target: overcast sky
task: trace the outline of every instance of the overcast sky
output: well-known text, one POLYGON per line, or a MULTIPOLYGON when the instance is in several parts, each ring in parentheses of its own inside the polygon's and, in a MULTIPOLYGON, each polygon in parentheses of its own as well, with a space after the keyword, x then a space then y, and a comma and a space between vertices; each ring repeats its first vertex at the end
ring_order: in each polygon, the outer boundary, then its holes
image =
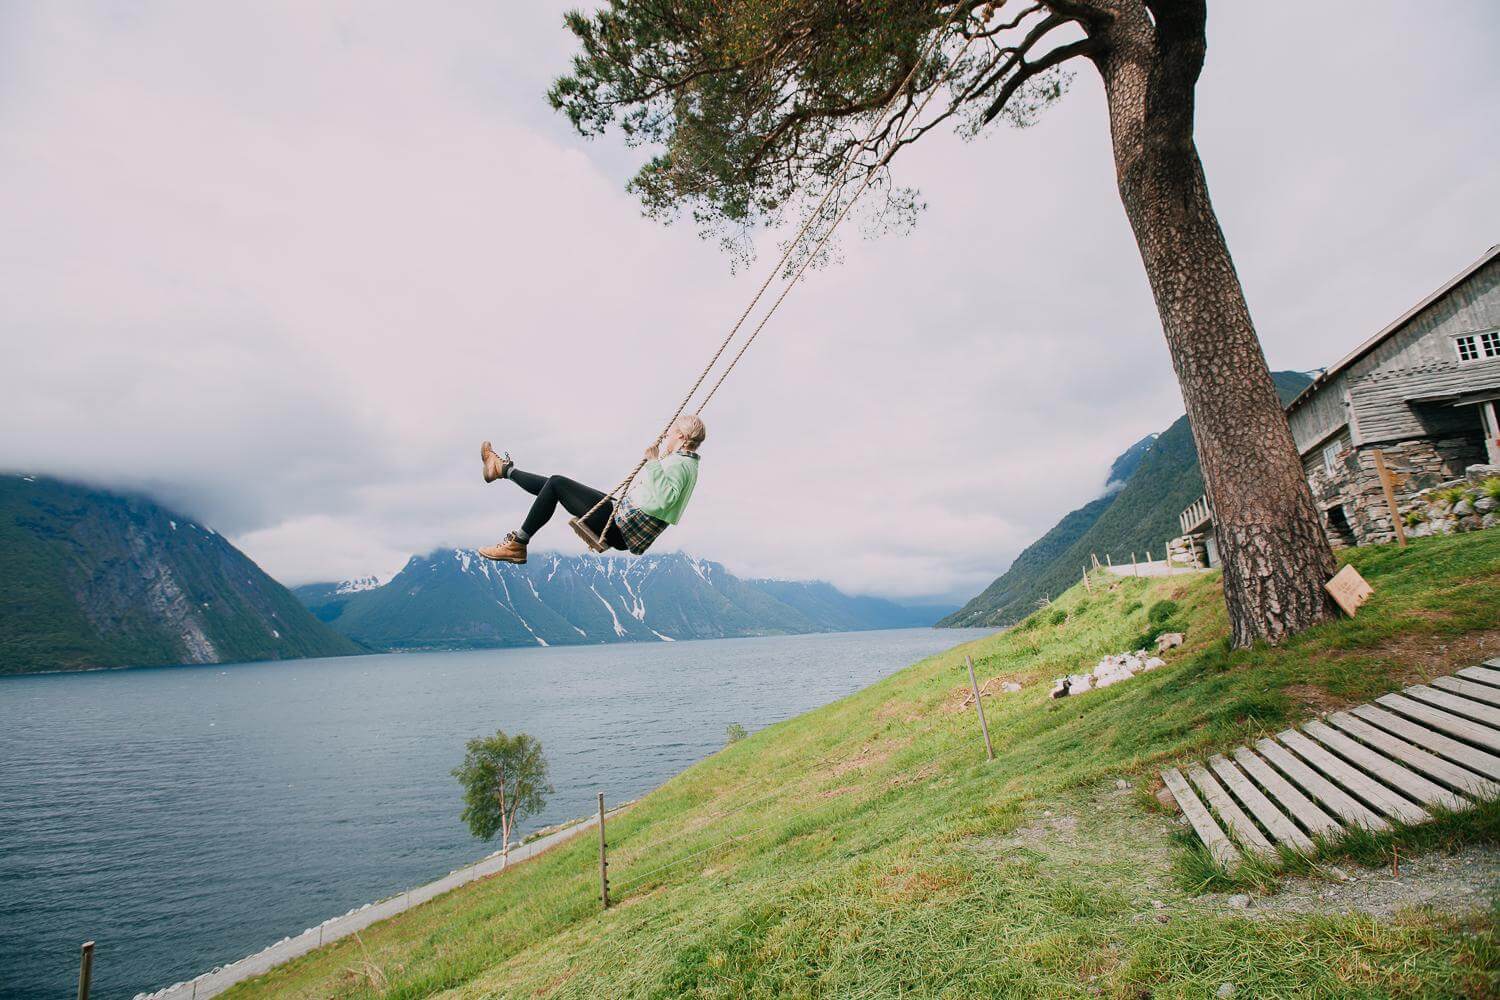
MULTIPOLYGON (((490 543, 517 525, 529 499, 509 484, 481 484, 477 443, 490 437, 524 468, 613 485, 636 460, 760 280, 759 268, 735 274, 714 243, 643 218, 624 186, 640 156, 614 137, 583 142, 545 105, 544 90, 571 54, 555 3, 0 3, 0 466, 146 490, 221 530, 284 583, 395 572, 413 552, 490 543)), ((909 236, 844 239, 842 259, 798 288, 709 410, 700 489, 684 522, 660 543, 723 562, 740 574, 827 579, 852 592, 970 597, 1064 512, 1097 495, 1112 457, 1183 410, 1152 301, 1115 189, 1100 83, 1085 66, 1068 96, 1029 131, 998 128, 973 143, 938 133, 897 159, 897 179, 920 187, 930 208, 909 236)), ((1309 369, 1330 363, 1500 240, 1500 6, 1491 1, 1250 3, 1212 2, 1207 66, 1198 94, 1198 137, 1213 195, 1273 368, 1309 369)), ((581 550, 560 519, 532 547, 581 550)))

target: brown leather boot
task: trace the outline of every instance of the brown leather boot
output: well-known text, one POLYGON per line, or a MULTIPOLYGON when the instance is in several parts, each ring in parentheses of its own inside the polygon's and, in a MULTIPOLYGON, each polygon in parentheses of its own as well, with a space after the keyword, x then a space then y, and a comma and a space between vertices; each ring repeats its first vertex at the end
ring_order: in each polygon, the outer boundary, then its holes
POLYGON ((490 483, 505 476, 514 463, 510 459, 508 453, 497 454, 493 449, 490 441, 483 441, 481 447, 481 457, 484 467, 484 482, 490 483))
POLYGON ((527 548, 525 544, 518 541, 514 533, 510 533, 500 542, 492 546, 478 549, 478 554, 487 559, 495 561, 523 564, 527 563, 527 548))

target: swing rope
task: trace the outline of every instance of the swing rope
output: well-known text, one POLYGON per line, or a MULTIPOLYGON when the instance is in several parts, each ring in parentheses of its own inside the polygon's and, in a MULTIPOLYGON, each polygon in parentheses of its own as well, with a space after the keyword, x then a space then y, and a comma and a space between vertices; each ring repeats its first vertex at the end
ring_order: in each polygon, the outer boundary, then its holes
MULTIPOLYGON (((852 150, 816 207, 810 212, 748 304, 655 439, 658 446, 698 392, 775 279, 781 273, 804 238, 823 213, 833 195, 839 191, 855 164, 853 151, 867 147, 920 70, 956 18, 960 8, 956 7, 941 29, 933 35, 925 49, 874 120, 864 140, 852 150)), ((879 170, 889 162, 912 124, 919 120, 942 84, 949 81, 975 36, 970 35, 954 58, 939 85, 932 88, 915 110, 892 135, 888 150, 866 170, 864 180, 854 194, 841 206, 823 234, 785 282, 783 288, 698 405, 702 412, 811 264, 816 259, 848 212, 877 178, 879 170)), ((597 535, 584 523, 608 501, 622 499, 648 461, 644 456, 624 479, 583 514, 569 521, 572 527, 591 549, 601 552, 607 549, 603 528, 597 535)))

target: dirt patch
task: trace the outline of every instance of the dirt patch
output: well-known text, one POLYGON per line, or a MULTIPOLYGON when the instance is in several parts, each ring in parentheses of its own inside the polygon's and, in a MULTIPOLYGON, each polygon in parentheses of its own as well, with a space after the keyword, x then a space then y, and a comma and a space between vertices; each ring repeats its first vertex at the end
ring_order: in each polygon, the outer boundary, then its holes
POLYGON ((915 771, 896 775, 889 780, 888 785, 894 787, 907 784, 922 783, 929 781, 939 773, 937 766, 932 763, 928 763, 915 771))
MULTIPOLYGON (((1036 674, 1025 675, 999 675, 984 681, 980 686, 981 697, 988 699, 1018 695, 1020 691, 1005 690, 1004 684, 1019 684, 1022 689, 1035 682, 1036 674)), ((945 714, 952 714, 964 711, 972 711, 974 702, 972 686, 963 684, 951 691, 945 698, 940 709, 945 714)))
POLYGON ((1405 673, 1410 677, 1410 682, 1423 681, 1450 673, 1460 668, 1482 663, 1500 653, 1500 628, 1466 633, 1458 636, 1413 634, 1402 635, 1360 652, 1390 659, 1408 667, 1405 673))
POLYGON ((837 778, 855 771, 861 770, 872 765, 882 763, 890 757, 894 748, 876 749, 867 745, 856 754, 834 765, 830 770, 830 777, 837 778))
POLYGON ((1283 689, 1285 694, 1307 715, 1323 713, 1341 708, 1348 704, 1348 700, 1335 697, 1325 690, 1314 685, 1294 684, 1283 689))
POLYGON ((878 721, 889 721, 893 719, 899 719, 908 723, 916 721, 920 716, 915 706, 906 701, 898 699, 892 699, 879 707, 874 714, 874 718, 878 721))
POLYGON ((1399 877, 1389 868, 1370 869, 1352 865, 1325 867, 1330 880, 1287 878, 1272 895, 1209 894, 1192 900, 1191 907, 1240 913, 1255 920, 1280 914, 1339 913, 1357 912, 1386 918, 1409 908, 1429 908, 1440 913, 1462 915, 1487 910, 1500 900, 1500 848, 1477 844, 1452 853, 1434 853, 1401 860, 1399 877))
POLYGON ((817 798, 825 800, 835 798, 855 791, 855 787, 846 785, 822 791, 817 794, 817 798))
POLYGON ((926 899, 964 884, 969 880, 960 873, 923 871, 911 872, 903 868, 894 868, 880 879, 881 889, 888 894, 900 899, 917 898, 926 899))

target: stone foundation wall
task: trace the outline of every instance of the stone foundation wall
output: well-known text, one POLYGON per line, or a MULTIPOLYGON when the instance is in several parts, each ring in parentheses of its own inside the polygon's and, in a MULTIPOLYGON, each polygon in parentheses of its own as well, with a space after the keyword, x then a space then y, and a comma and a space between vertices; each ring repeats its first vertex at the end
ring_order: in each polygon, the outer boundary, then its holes
MULTIPOLYGON (((1323 514, 1324 528, 1334 548, 1390 542, 1396 538, 1374 459, 1374 447, 1361 447, 1344 453, 1331 476, 1323 464, 1317 464, 1308 478, 1316 504, 1323 514), (1348 527, 1339 522, 1337 508, 1341 508, 1348 527)), ((1380 446, 1394 479, 1398 508, 1409 502, 1419 493, 1462 477, 1466 468, 1483 460, 1484 456, 1467 436, 1435 439, 1419 439, 1380 446)))

